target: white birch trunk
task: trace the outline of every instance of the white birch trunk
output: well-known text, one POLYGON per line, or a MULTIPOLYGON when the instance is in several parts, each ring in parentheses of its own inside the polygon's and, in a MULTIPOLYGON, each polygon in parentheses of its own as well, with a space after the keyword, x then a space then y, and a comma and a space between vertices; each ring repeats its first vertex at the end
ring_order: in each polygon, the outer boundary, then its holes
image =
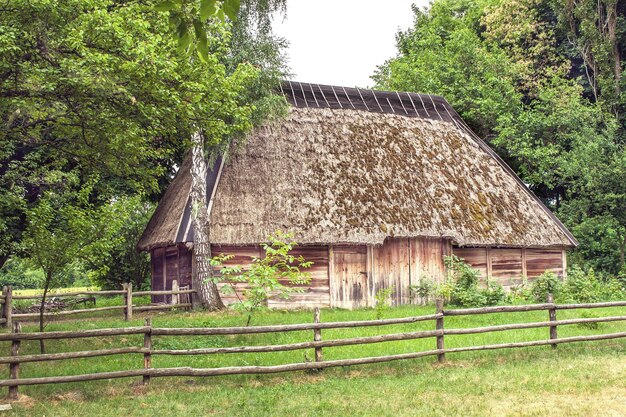
POLYGON ((223 309, 224 305, 220 297, 217 286, 212 280, 213 275, 210 263, 211 253, 209 234, 209 216, 207 210, 207 195, 206 190, 207 164, 204 155, 204 137, 198 132, 192 136, 192 159, 191 174, 192 178, 191 197, 194 237, 193 254, 195 262, 195 269, 192 275, 192 285, 197 292, 194 296, 207 310, 212 311, 223 309))

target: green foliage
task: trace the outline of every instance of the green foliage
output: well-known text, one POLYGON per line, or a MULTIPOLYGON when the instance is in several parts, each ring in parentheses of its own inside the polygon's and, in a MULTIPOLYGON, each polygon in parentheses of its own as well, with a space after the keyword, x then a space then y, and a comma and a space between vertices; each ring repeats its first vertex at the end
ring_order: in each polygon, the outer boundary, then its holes
POLYGON ((474 307, 490 305, 495 305, 503 302, 505 298, 505 292, 501 285, 493 282, 487 282, 486 288, 479 288, 479 272, 471 267, 461 259, 456 256, 446 256, 444 259, 447 267, 451 274, 452 286, 449 297, 450 303, 464 307, 474 307))
POLYGON ((41 269, 35 268, 26 260, 15 257, 10 258, 0 270, 0 287, 7 285, 11 286, 15 289, 33 289, 40 288, 44 282, 45 278, 41 269))
POLYGON ((43 271, 44 276, 43 287, 64 286, 71 282, 68 278, 71 272, 85 263, 99 264, 119 238, 115 234, 119 229, 120 220, 113 205, 95 206, 88 201, 93 190, 93 186, 87 186, 74 194, 65 193, 61 195, 48 191, 40 200, 38 204, 27 213, 27 225, 22 243, 25 251, 31 255, 30 260, 36 267, 43 271))
POLYGON ((210 55, 210 37, 214 24, 221 24, 227 28, 235 27, 235 32, 238 28, 246 30, 253 28, 259 29, 263 35, 271 33, 271 21, 274 14, 284 12, 286 7, 286 0, 195 0, 191 1, 175 0, 166 0, 158 3, 153 7, 156 11, 168 13, 170 31, 180 50, 187 53, 195 52, 198 58, 204 62, 208 62, 210 55))
POLYGON ((147 224, 154 209, 154 205, 144 202, 138 197, 123 197, 111 203, 111 209, 115 212, 116 224, 119 228, 111 233, 116 237, 110 249, 95 263, 89 265, 91 280, 103 289, 120 289, 123 283, 129 282, 133 283, 133 289, 147 289, 150 285, 150 261, 148 253, 136 251, 136 245, 147 224))
POLYGON ((306 291, 302 286, 310 282, 310 274, 301 270, 311 267, 313 263, 304 259, 302 255, 296 257, 290 253, 297 244, 291 234, 278 231, 268 237, 269 242, 262 245, 265 255, 261 258, 253 258, 249 269, 245 270, 240 266, 227 266, 223 264, 234 256, 221 254, 211 260, 212 267, 220 267, 221 280, 226 282, 220 290, 225 294, 234 294, 238 300, 231 307, 247 315, 247 325, 250 324, 253 314, 268 309, 267 303, 270 298, 288 299, 291 293, 300 293, 306 291), (246 287, 239 295, 233 283, 245 283, 246 287))
POLYGON ((375 316, 377 320, 381 320, 386 312, 390 309, 391 305, 390 303, 392 295, 394 291, 394 287, 382 288, 376 292, 375 297, 376 303, 374 308, 375 310, 375 316))
POLYGON ((539 303, 546 303, 549 294, 552 294, 555 298, 559 296, 562 286, 561 280, 551 271, 546 271, 533 281, 530 289, 530 293, 534 302, 539 303))
MULTIPOLYGON (((99 180, 93 186, 92 203, 102 206, 123 195, 139 195, 153 199, 159 195, 189 147, 191 134, 201 130, 208 139, 207 148, 223 151, 233 139, 241 136, 267 115, 284 107, 285 101, 273 95, 270 87, 275 85, 283 67, 278 44, 266 37, 264 48, 239 50, 231 42, 230 27, 212 18, 203 23, 207 52, 202 59, 191 58, 170 35, 170 22, 167 13, 155 10, 155 2, 112 2, 108 0, 62 0, 40 1, 14 0, 0 14, 0 266, 11 255, 24 248, 20 243, 26 224, 26 215, 48 191, 59 195, 78 192, 95 175, 99 180)), ((247 39, 244 28, 238 39, 247 39)), ((31 255, 22 251, 23 258, 31 255)))
POLYGON ((618 278, 608 275, 599 275, 591 268, 584 270, 575 264, 573 267, 569 269, 567 277, 563 285, 562 292, 560 299, 565 302, 588 303, 617 300, 622 300, 626 298, 626 287, 620 282, 618 278))
POLYGON ((431 279, 427 277, 423 276, 419 278, 419 283, 415 285, 410 285, 409 289, 412 294, 423 299, 428 299, 433 296, 435 291, 437 287, 436 283, 431 279))

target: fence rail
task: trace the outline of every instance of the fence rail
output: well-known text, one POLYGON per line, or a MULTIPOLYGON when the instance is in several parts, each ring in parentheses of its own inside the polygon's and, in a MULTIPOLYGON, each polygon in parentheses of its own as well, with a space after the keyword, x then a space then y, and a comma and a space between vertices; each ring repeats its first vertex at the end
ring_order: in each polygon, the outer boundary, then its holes
POLYGON ((315 310, 312 323, 242 327, 186 328, 161 328, 152 326, 151 319, 146 319, 144 326, 89 330, 22 333, 19 323, 13 323, 13 333, 0 334, 0 342, 11 342, 11 355, 0 357, 0 364, 9 364, 10 379, 0 380, 0 386, 9 387, 9 397, 16 398, 19 385, 32 385, 132 377, 141 377, 146 385, 152 377, 179 376, 209 376, 243 374, 262 374, 376 363, 432 356, 437 356, 439 361, 444 362, 446 354, 463 352, 551 345, 555 347, 561 344, 626 338, 626 332, 558 338, 556 330, 560 326, 587 323, 626 321, 626 316, 620 315, 601 317, 556 320, 556 310, 626 306, 626 301, 603 303, 560 305, 551 302, 543 304, 444 310, 442 301, 437 301, 435 314, 382 320, 334 322, 321 322, 319 309, 315 310), (189 367, 153 368, 152 361, 154 355, 202 355, 292 351, 301 349, 315 349, 315 358, 313 362, 295 363, 267 366, 236 366, 213 368, 193 368, 189 367), (286 344, 186 349, 153 349, 153 338, 160 336, 190 336, 235 335, 286 332, 293 331, 313 331, 313 341, 286 344), (143 355, 143 368, 77 375, 19 378, 20 363, 52 361, 129 354, 143 355), (127 335, 144 335, 142 346, 44 354, 19 355, 20 343, 25 340, 69 339, 127 335), (322 349, 341 346, 371 344, 393 341, 419 339, 436 338, 436 349, 399 354, 334 360, 324 360, 322 349), (549 338, 544 340, 445 348, 445 336, 475 334, 544 327, 549 328, 549 338), (445 317, 484 314, 533 311, 544 310, 549 312, 547 321, 509 324, 470 328, 445 328, 445 317), (322 329, 355 328, 413 323, 425 321, 435 321, 435 330, 429 330, 327 340, 322 340, 322 329))
MULTIPOLYGON (((148 291, 132 291, 132 283, 124 284, 122 290, 86 291, 79 291, 63 293, 52 293, 47 295, 46 299, 85 296, 106 296, 123 295, 123 305, 54 311, 44 311, 44 318, 62 317, 104 311, 122 311, 126 321, 132 319, 133 312, 168 310, 179 308, 193 308, 193 295, 197 291, 186 287, 179 287, 175 279, 172 284, 172 290, 148 291), (166 295, 171 296, 170 302, 151 305, 133 305, 133 297, 144 296, 159 296, 166 295)), ((44 295, 14 295, 11 286, 5 286, 0 297, 0 324, 11 329, 13 320, 18 319, 29 320, 40 318, 40 312, 24 313, 15 312, 14 300, 41 300, 44 295)))

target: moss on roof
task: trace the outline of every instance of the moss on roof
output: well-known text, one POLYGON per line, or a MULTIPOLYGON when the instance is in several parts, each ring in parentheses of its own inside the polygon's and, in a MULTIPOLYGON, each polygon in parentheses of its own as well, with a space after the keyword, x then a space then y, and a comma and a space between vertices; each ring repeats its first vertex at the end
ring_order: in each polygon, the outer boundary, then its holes
MULTIPOLYGON (((239 245, 259 243, 277 229, 294 231, 297 241, 304 244, 329 243, 380 244, 388 237, 447 237, 461 245, 520 246, 530 247, 573 246, 576 242, 562 225, 485 145, 457 123, 414 117, 347 109, 292 108, 287 118, 256 129, 225 166, 217 190, 211 215, 211 239, 213 243, 239 245)), ((144 249, 163 244, 165 234, 174 242, 176 234, 169 226, 177 222, 170 218, 181 218, 180 204, 172 204, 168 199, 186 199, 189 191, 166 194, 138 247, 144 249)), ((189 176, 182 166, 180 176, 189 176)), ((179 186, 175 180, 170 188, 179 186)), ((181 185, 189 182, 177 179, 181 185)))

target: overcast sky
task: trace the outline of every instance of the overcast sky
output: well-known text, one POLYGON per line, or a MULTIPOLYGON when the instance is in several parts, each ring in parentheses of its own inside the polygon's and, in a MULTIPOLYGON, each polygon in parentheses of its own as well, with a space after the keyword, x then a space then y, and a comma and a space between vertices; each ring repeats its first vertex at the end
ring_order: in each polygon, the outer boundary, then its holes
POLYGON ((276 33, 290 40, 290 47, 288 51, 289 63, 294 80, 306 82, 354 87, 369 87, 374 84, 370 77, 378 66, 396 54, 395 37, 398 30, 410 27, 413 21, 412 4, 422 7, 428 4, 428 0, 387 0, 383 1, 363 0, 287 0, 287 16, 285 20, 279 19, 275 22, 274 28, 276 33))

